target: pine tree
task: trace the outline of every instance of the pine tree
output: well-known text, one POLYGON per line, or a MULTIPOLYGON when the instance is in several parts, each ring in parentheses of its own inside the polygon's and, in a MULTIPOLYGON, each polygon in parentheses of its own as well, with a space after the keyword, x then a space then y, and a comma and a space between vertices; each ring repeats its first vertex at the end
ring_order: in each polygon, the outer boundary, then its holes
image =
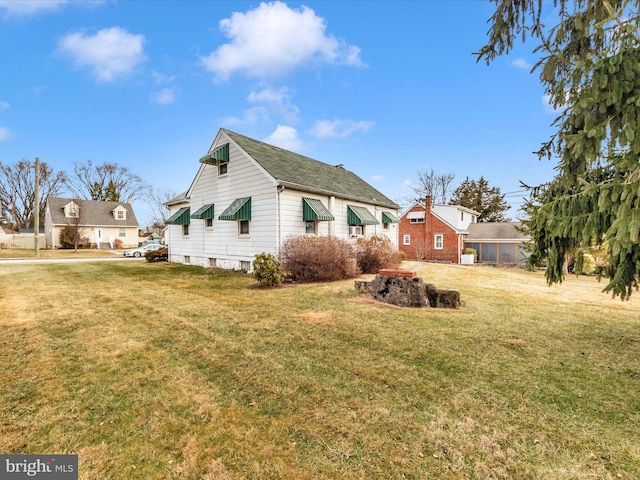
POLYGON ((459 205, 479 212, 478 222, 507 222, 511 220, 505 217, 504 213, 510 208, 508 204, 505 200, 498 187, 490 187, 488 181, 482 177, 477 181, 471 180, 467 176, 464 181, 455 189, 449 203, 455 205, 459 205))
MULTIPOLYGON (((555 133, 538 151, 540 158, 557 158, 557 174, 549 183, 531 188, 529 201, 525 208, 529 216, 524 225, 535 244, 528 265, 547 259, 546 279, 550 284, 563 281, 562 266, 566 255, 582 246, 607 245, 610 253, 609 264, 602 274, 610 280, 604 290, 625 299, 637 288, 640 265, 640 0, 559 0, 553 3, 536 0, 494 0, 497 6, 492 18, 488 44, 477 53, 478 59, 489 62, 512 49, 515 37, 529 35, 537 45, 534 51, 542 54, 536 67, 552 105, 562 111, 554 123, 555 133), (542 9, 556 8, 557 24, 548 30, 541 22, 542 9)), ((545 10, 545 17, 554 14, 545 10)))

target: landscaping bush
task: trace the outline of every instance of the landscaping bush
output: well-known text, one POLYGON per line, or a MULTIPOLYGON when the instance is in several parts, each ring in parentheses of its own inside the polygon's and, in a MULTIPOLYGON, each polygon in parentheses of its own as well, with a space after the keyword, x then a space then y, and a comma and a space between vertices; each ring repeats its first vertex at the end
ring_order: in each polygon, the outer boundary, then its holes
POLYGON ((363 273, 375 273, 382 268, 394 268, 399 266, 401 262, 401 257, 395 249, 388 237, 383 235, 379 236, 374 236, 367 238, 358 238, 356 245, 356 255, 358 268, 363 273))
POLYGON ((281 251, 281 259, 283 267, 293 280, 301 282, 332 281, 356 277, 359 273, 355 257, 354 247, 348 241, 332 237, 299 236, 290 238, 284 242, 281 251))
POLYGON ((263 253, 255 255, 255 258, 253 262, 253 270, 252 275, 254 279, 266 286, 277 286, 286 278, 287 274, 282 267, 282 264, 271 254, 263 253))
POLYGON ((595 273, 596 269, 596 263, 594 259, 593 255, 585 253, 581 251, 577 255, 574 266, 574 273, 577 275, 590 275, 595 273))

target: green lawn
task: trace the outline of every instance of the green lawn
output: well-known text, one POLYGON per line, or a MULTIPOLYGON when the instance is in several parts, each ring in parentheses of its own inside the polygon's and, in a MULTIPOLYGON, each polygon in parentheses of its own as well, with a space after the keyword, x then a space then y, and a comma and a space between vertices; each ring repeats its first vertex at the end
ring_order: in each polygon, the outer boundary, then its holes
POLYGON ((632 479, 640 476, 640 291, 627 302, 611 299, 594 279, 569 277, 561 286, 546 287, 542 274, 517 270, 430 264, 404 264, 441 288, 458 288, 466 306, 459 310, 407 309, 376 303, 353 291, 353 281, 265 289, 243 273, 179 265, 124 262, 0 265, 0 297, 3 307, 0 334, 0 453, 78 453, 81 479, 420 479, 431 478, 632 479))

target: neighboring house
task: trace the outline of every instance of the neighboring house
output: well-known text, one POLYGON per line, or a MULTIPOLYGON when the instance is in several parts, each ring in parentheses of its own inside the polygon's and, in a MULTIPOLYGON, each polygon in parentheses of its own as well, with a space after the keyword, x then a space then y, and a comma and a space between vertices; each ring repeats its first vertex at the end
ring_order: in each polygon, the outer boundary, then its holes
POLYGON ((67 226, 78 226, 82 238, 97 248, 114 248, 117 239, 122 243, 122 247, 137 247, 139 242, 138 231, 138 223, 131 203, 122 202, 96 201, 50 197, 47 202, 45 216, 45 235, 47 248, 60 248, 60 243, 59 239, 61 230, 67 226))
POLYGON ((397 217, 399 206, 377 190, 341 165, 333 166, 250 138, 221 128, 207 154, 199 160, 201 165, 189 189, 184 193, 166 203, 170 211, 165 238, 168 245, 170 261, 250 271, 256 254, 264 252, 278 255, 280 246, 287 238, 303 235, 334 236, 343 239, 385 234, 396 248, 398 238, 397 217))
POLYGON ((506 264, 514 264, 523 265, 529 254, 523 246, 526 242, 530 241, 530 237, 518 230, 520 226, 520 222, 491 222, 489 223, 477 223, 469 226, 469 232, 464 241, 465 248, 474 248, 476 251, 476 261, 483 263, 506 264))
POLYGON ((432 196, 427 196, 424 203, 417 202, 401 215, 399 226, 399 250, 405 253, 408 259, 414 259, 460 263, 460 256, 464 251, 464 238, 468 231, 469 226, 477 222, 479 212, 457 205, 432 204, 432 196))

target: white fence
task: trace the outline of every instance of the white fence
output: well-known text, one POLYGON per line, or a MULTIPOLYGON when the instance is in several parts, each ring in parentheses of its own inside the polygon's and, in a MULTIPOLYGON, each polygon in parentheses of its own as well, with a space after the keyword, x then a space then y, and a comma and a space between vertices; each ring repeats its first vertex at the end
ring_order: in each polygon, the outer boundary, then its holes
MULTIPOLYGON (((11 234, 0 236, 0 248, 5 249, 35 249, 35 236, 32 234, 11 234)), ((39 235, 39 248, 45 248, 46 240, 44 235, 39 235)))

